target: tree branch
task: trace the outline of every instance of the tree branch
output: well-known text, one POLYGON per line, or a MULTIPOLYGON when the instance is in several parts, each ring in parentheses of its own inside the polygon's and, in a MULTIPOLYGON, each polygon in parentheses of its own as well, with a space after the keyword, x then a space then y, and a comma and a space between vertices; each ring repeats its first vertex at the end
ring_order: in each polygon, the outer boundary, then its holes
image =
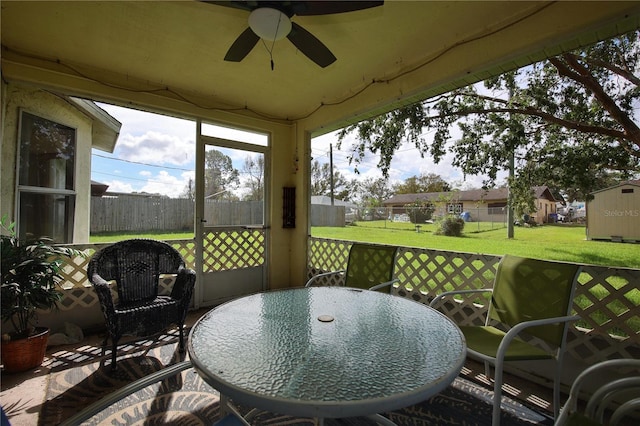
POLYGON ((619 139, 626 139, 627 136, 625 132, 613 129, 598 126, 588 125, 573 121, 562 119, 553 115, 536 109, 532 107, 516 108, 508 108, 470 108, 462 110, 449 112, 447 115, 437 115, 426 117, 430 120, 433 119, 435 120, 453 115, 461 117, 478 114, 495 113, 505 113, 520 114, 542 118, 546 121, 571 129, 586 133, 598 134, 619 139))
MULTIPOLYGON (((592 92, 592 93, 614 120, 618 122, 624 129, 625 136, 623 140, 630 141, 638 147, 640 147, 640 128, 630 118, 625 112, 621 110, 612 98, 606 93, 602 87, 593 77, 587 68, 580 63, 576 55, 567 53, 561 56, 566 62, 566 64, 557 58, 550 58, 549 61, 555 66, 559 73, 580 83, 592 92)), ((622 143, 628 152, 632 153, 635 151, 628 144, 622 143)))
POLYGON ((635 85, 640 87, 640 78, 637 77, 627 69, 624 69, 613 64, 602 60, 597 58, 587 57, 582 59, 587 63, 594 66, 604 68, 626 79, 635 85))

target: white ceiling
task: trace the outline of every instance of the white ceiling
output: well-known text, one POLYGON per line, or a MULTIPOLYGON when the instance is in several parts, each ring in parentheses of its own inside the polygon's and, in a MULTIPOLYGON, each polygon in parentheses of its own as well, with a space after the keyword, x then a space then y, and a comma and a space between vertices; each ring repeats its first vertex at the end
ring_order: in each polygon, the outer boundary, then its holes
POLYGON ((159 2, 136 1, 36 2, 1 1, 2 22, 2 78, 38 83, 65 90, 73 94, 144 105, 169 106, 174 109, 227 111, 279 122, 305 122, 307 127, 324 132, 407 103, 416 101, 558 53, 640 27, 640 2, 483 2, 389 1, 377 8, 333 15, 294 17, 294 21, 319 38, 337 56, 337 61, 323 69, 304 56, 286 39, 275 43, 273 50, 275 69, 271 71, 269 53, 260 42, 241 63, 225 62, 222 58, 235 39, 247 26, 248 11, 195 1, 159 2))

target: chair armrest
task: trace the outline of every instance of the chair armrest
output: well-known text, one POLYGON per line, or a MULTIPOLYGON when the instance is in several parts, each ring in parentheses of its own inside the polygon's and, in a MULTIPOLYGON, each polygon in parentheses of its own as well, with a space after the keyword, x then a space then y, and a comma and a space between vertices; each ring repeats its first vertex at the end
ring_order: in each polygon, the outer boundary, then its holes
POLYGON ((94 274, 90 280, 97 295, 102 308, 105 313, 111 313, 115 312, 115 306, 113 300, 109 283, 100 276, 98 274, 94 274))
POLYGON ((434 308, 435 304, 444 298, 452 295, 459 294, 483 293, 488 292, 493 292, 494 289, 489 288, 485 289, 480 289, 464 290, 460 290, 445 292, 437 296, 430 302, 429 306, 434 308))
POLYGON ((582 318, 577 315, 557 317, 535 320, 522 322, 517 324, 508 331, 503 338, 498 348, 496 355, 496 359, 503 360, 507 349, 512 340, 521 332, 527 328, 545 325, 556 324, 555 323, 576 321, 582 318))
POLYGON ((342 274, 346 271, 344 270, 341 270, 337 271, 332 271, 319 274, 314 276, 309 279, 305 285, 305 287, 309 287, 312 283, 312 282, 321 277, 323 277, 336 274, 342 274))
POLYGON ((398 280, 400 279, 396 278, 389 281, 370 287, 369 290, 374 291, 387 286, 390 286, 400 281, 398 280))
POLYGON ((196 276, 196 272, 193 270, 188 268, 180 267, 177 274, 171 293, 171 298, 178 300, 184 300, 187 304, 190 303, 191 296, 195 285, 196 276))

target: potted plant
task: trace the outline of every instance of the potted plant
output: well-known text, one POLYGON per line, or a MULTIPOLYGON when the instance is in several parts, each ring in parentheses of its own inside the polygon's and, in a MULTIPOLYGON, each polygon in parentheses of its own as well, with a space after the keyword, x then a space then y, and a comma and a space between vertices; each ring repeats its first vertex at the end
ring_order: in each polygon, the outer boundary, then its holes
POLYGON ((40 239, 33 241, 19 241, 15 231, 15 223, 8 224, 7 215, 3 215, 0 221, 2 231, 0 248, 1 276, 0 301, 3 327, 1 353, 5 372, 25 371, 40 365, 44 358, 49 330, 44 327, 36 327, 38 309, 53 309, 58 307, 57 302, 63 297, 59 289, 59 283, 62 279, 61 272, 64 257, 85 256, 82 252, 71 248, 52 245, 48 239, 40 239), (9 324, 13 325, 13 331, 8 332, 3 328, 9 324))

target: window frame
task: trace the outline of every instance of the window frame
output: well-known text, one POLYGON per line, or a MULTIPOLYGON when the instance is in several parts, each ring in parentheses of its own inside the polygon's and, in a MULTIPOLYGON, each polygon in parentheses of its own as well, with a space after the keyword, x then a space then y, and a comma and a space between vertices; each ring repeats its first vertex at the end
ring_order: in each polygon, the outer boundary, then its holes
POLYGON ((18 108, 18 120, 16 146, 15 171, 15 205, 14 210, 16 221, 16 227, 15 232, 23 240, 26 232, 25 227, 18 219, 22 217, 22 194, 56 195, 69 198, 68 205, 68 211, 65 212, 64 235, 64 241, 53 241, 56 243, 62 243, 67 244, 73 242, 75 219, 75 209, 77 198, 77 164, 78 142, 78 128, 63 122, 48 115, 34 112, 25 108, 18 108), (25 113, 37 118, 48 121, 57 125, 63 126, 73 131, 74 136, 73 147, 74 162, 72 173, 73 176, 72 189, 44 187, 31 185, 20 184, 21 163, 23 128, 23 118, 25 113))
POLYGON ((447 208, 447 213, 450 214, 461 214, 464 210, 464 204, 462 203, 449 202, 446 206, 447 208))

